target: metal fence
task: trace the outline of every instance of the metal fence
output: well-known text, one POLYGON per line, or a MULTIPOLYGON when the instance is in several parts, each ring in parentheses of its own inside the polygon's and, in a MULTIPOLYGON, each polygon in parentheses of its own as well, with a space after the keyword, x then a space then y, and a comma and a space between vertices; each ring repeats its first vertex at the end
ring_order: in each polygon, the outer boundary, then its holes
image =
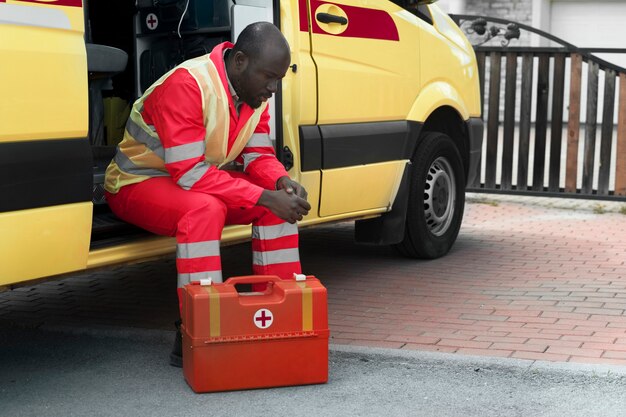
POLYGON ((592 54, 597 52, 626 54, 626 49, 609 49, 595 50, 578 48, 551 35, 528 26, 496 18, 465 15, 452 15, 454 19, 473 42, 477 57, 484 117, 486 124, 481 174, 473 184, 469 184, 467 191, 515 193, 552 196, 626 200, 626 70, 592 54), (556 47, 513 47, 508 43, 519 36, 521 30, 528 30, 556 44, 556 47), (495 41, 499 44, 487 45, 495 41))

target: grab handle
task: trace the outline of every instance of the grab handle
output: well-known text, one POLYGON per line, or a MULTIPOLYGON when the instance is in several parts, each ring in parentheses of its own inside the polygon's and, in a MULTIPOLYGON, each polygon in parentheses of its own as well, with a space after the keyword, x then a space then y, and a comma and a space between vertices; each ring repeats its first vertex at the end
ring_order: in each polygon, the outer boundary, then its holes
POLYGON ((227 279, 224 284, 228 285, 247 284, 258 284, 272 282, 277 282, 282 281, 278 276, 272 275, 249 275, 251 276, 246 276, 232 277, 227 279))

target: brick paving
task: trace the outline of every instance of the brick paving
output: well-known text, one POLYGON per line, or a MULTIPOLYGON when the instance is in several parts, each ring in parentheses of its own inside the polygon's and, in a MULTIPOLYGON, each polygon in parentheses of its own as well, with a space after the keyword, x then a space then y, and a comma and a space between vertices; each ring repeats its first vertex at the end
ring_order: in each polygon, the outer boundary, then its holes
MULTIPOLYGON (((301 235, 301 255, 305 273, 317 275, 328 288, 331 343, 540 360, 626 365, 626 203, 615 203, 477 195, 471 195, 467 203, 464 224, 452 252, 439 260, 419 261, 399 257, 391 248, 356 245, 352 242, 353 224, 345 223, 302 230, 301 235)), ((146 263, 105 269, 0 293, 0 322, 31 325, 114 326, 171 329, 177 314, 174 261, 172 257, 146 263)), ((250 253, 249 243, 223 248, 224 275, 241 275, 249 273, 250 253)))

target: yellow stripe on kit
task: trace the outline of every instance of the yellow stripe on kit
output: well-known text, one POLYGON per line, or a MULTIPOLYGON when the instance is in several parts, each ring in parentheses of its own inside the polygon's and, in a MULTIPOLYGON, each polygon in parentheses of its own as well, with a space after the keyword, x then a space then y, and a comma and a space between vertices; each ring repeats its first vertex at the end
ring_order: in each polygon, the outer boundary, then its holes
POLYGON ((210 286, 204 287, 209 295, 209 312, 210 337, 219 337, 221 332, 220 323, 220 302, 219 293, 210 286))
POLYGON ((313 327, 313 298, 312 289, 307 287, 306 283, 302 282, 298 282, 298 286, 300 286, 302 290, 302 331, 312 331, 313 327))

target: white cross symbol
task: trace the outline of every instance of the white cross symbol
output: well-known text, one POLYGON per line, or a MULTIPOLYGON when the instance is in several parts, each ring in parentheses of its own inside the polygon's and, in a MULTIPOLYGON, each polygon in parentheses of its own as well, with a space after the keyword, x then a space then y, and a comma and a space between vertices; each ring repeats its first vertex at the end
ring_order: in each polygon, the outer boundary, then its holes
POLYGON ((263 329, 269 328, 273 322, 273 315, 271 311, 267 309, 260 309, 255 313, 254 318, 254 323, 258 328, 263 329))
POLYGON ((149 29, 152 30, 156 29, 158 25, 158 18, 155 13, 151 13, 147 15, 146 20, 146 24, 149 29))

